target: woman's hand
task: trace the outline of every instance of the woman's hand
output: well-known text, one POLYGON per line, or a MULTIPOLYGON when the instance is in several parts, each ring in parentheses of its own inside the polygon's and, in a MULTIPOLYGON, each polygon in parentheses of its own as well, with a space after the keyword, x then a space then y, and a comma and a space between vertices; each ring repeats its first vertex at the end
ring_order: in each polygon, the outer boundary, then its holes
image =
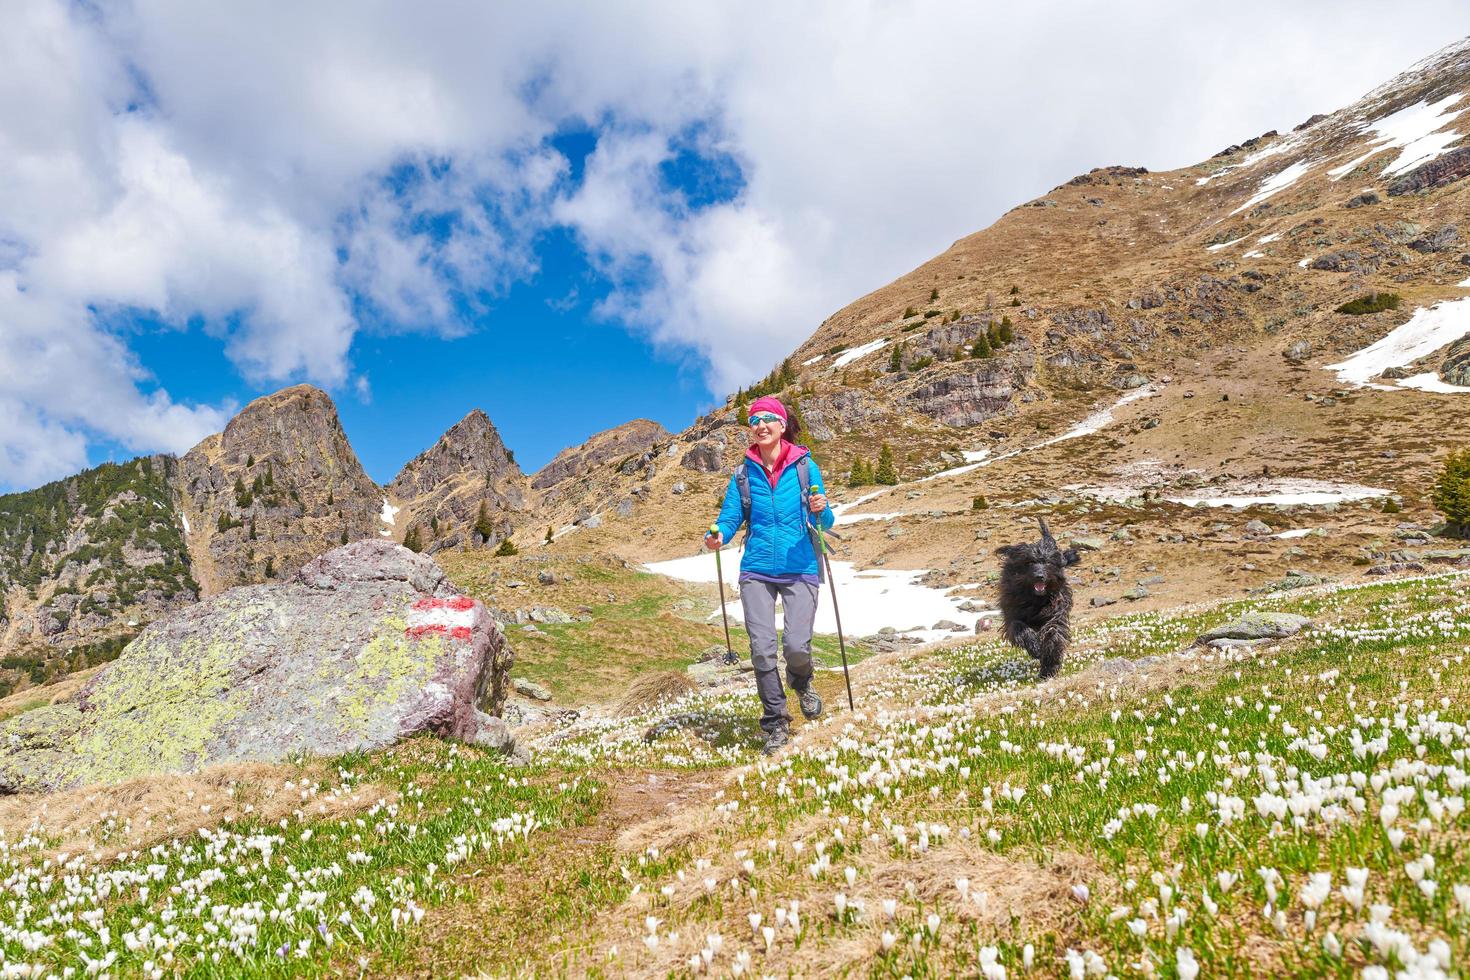
POLYGON ((707 533, 704 539, 704 544, 708 550, 717 550, 723 545, 723 538, 721 533, 717 531, 712 531, 707 533))
POLYGON ((827 498, 822 494, 818 492, 813 492, 809 498, 809 509, 813 515, 820 515, 827 507, 827 498))

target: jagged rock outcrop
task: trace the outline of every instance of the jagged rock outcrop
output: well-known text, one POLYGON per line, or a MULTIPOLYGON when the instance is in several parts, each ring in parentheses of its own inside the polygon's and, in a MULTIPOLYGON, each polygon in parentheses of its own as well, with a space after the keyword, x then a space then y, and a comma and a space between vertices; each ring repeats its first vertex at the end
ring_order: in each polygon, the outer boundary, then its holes
POLYGON ((956 427, 974 426, 997 415, 1012 411, 1033 369, 1034 360, 1028 349, 1009 352, 1004 356, 969 360, 961 370, 945 373, 933 380, 922 384, 898 399, 904 407, 944 424, 956 427))
POLYGON ((407 536, 416 530, 423 549, 431 553, 463 544, 468 539, 480 544, 493 544, 512 533, 514 516, 526 507, 526 480, 487 414, 476 408, 443 434, 435 444, 406 464, 386 489, 389 496, 408 511, 396 518, 407 536), (491 533, 479 534, 475 526, 480 520, 482 508, 491 533))
POLYGON ((1392 182, 1387 189, 1389 196, 1398 196, 1441 187, 1470 175, 1470 147, 1460 147, 1415 168, 1392 182))
POLYGON ((1470 335, 1452 344, 1448 350, 1445 358, 1438 369, 1439 378, 1448 384, 1464 387, 1470 387, 1470 335))
POLYGON ((671 438, 671 434, 659 423, 645 419, 637 419, 595 434, 581 444, 564 449, 532 476, 531 485, 534 489, 547 490, 567 481, 580 477, 607 462, 645 453, 657 443, 671 438))
POLYGON ((302 565, 334 545, 379 535, 382 493, 365 472, 345 434, 333 402, 325 392, 308 385, 297 385, 254 400, 232 419, 222 433, 208 437, 179 461, 180 504, 191 529, 187 538, 196 576, 207 595, 238 585, 288 578, 302 565))
POLYGON ((232 761, 278 761, 297 753, 326 756, 381 747, 421 731, 510 749, 498 715, 507 694, 513 654, 481 602, 459 594, 433 560, 386 541, 362 541, 338 548, 306 564, 290 584, 241 586, 155 622, 73 699, 26 712, 0 726, 0 793, 46 791, 161 772, 190 772, 211 764, 232 761))

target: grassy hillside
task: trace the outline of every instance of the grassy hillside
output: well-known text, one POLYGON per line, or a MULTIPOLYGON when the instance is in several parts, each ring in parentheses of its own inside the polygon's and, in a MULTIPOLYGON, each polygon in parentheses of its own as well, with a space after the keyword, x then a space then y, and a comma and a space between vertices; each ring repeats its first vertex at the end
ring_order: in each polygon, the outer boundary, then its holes
POLYGON ((647 743, 643 733, 662 719, 747 732, 756 711, 751 693, 701 694, 651 716, 576 731, 530 766, 512 770, 478 751, 423 738, 380 754, 182 783, 166 803, 132 785, 1 804, 5 962, 219 975, 484 973, 722 974, 837 973, 923 976, 973 972, 1046 975, 1356 975, 1366 967, 1454 969, 1466 954, 1465 771, 1470 579, 1454 575, 1266 599, 1252 607, 1307 613, 1316 624, 1292 641, 1242 650, 1189 648, 1193 636, 1248 605, 1123 616, 1087 627, 1061 680, 1037 686, 1032 670, 997 645, 968 645, 916 658, 875 657, 857 670, 859 707, 801 727, 794 747, 776 760, 759 760, 751 737, 709 742, 683 727, 647 743))

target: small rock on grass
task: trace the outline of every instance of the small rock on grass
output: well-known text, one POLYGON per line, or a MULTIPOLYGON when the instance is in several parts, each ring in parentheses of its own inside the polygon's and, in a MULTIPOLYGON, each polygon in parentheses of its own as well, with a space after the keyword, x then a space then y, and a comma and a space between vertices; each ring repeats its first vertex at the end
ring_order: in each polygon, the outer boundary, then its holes
POLYGON ((1248 612, 1234 620, 1199 635, 1198 642, 1204 644, 1221 639, 1244 640, 1279 639, 1294 635, 1310 624, 1311 620, 1307 617, 1295 614, 1278 612, 1248 612))
POLYGON ((523 677, 517 677, 512 680, 512 686, 516 692, 538 701, 552 701, 552 693, 542 685, 523 677))

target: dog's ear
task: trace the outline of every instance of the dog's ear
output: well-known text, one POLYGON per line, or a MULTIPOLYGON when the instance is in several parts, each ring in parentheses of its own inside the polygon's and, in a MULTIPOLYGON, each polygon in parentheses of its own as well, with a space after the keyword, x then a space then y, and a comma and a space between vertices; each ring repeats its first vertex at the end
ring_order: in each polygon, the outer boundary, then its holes
POLYGON ((1055 547, 1055 541, 1043 517, 1038 517, 1041 535, 1043 542, 1049 543, 1055 547))
POLYGON ((1012 544, 999 547, 995 549, 995 554, 1004 558, 1021 557, 1026 547, 1025 545, 1012 544))
POLYGON ((1080 554, 1077 548, 1071 547, 1062 552, 1063 566, 1070 566, 1080 563, 1080 554))

